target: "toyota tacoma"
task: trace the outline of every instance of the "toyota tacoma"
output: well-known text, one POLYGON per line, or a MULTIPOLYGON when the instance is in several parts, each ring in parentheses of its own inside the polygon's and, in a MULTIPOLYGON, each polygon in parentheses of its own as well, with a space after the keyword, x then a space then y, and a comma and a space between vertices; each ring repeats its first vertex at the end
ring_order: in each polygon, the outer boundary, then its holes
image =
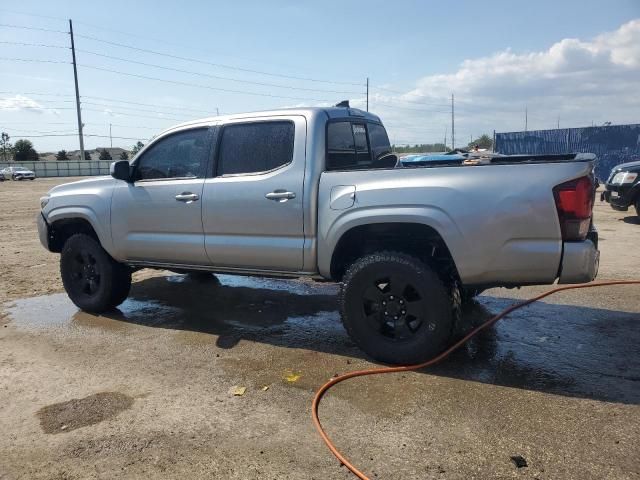
POLYGON ((594 195, 593 154, 497 157, 478 165, 436 164, 413 168, 399 167, 380 117, 346 106, 326 108, 301 108, 225 116, 190 122, 166 130, 143 148, 131 162, 123 160, 112 163, 110 177, 92 178, 57 186, 42 198, 38 224, 41 243, 50 251, 59 252, 62 281, 71 300, 84 311, 101 312, 116 307, 128 297, 132 270, 144 268, 287 277, 307 276, 340 283, 339 307, 344 326, 355 343, 371 357, 384 362, 408 364, 428 359, 443 348, 456 330, 461 299, 490 287, 590 282, 596 276, 599 258, 597 233, 591 222, 594 195))

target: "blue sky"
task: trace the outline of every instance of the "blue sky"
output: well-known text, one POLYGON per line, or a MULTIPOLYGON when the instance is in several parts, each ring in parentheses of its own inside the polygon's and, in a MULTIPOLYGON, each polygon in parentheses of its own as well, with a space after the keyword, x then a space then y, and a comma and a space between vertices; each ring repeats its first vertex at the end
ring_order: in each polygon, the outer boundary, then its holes
MULTIPOLYGON (((111 122, 115 146, 126 147, 180 121, 217 113, 228 113, 297 105, 328 105, 349 97, 354 105, 363 106, 365 77, 371 79, 370 109, 382 116, 395 143, 434 142, 450 134, 449 96, 455 93, 457 144, 466 143, 471 135, 524 128, 524 109, 529 111, 529 129, 587 125, 609 121, 616 123, 638 122, 640 59, 640 9, 639 0, 525 2, 513 1, 368 1, 296 2, 292 1, 176 2, 126 1, 94 2, 26 1, 0 9, 0 24, 67 31, 66 17, 74 19, 85 132, 89 135, 108 135, 111 122), (158 56, 112 43, 165 53, 158 56), (94 67, 131 74, 125 75, 99 70, 94 67), (138 78, 131 75, 154 77, 165 81, 138 78), (290 76, 324 81, 295 80, 290 76)), ((0 45, 0 127, 15 139, 23 135, 64 135, 74 130, 73 75, 68 63, 20 62, 14 59, 69 62, 68 49, 68 34, 0 26, 0 45), (51 47, 19 45, 15 43, 45 44, 51 47)), ((77 148, 77 137, 31 137, 38 151, 77 148)), ((108 146, 108 138, 86 137, 87 147, 108 146)))

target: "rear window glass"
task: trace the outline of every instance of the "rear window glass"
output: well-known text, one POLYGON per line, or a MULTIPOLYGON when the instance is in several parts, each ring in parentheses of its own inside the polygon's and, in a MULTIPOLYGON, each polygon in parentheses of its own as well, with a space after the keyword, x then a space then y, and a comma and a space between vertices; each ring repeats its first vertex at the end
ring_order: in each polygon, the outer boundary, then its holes
POLYGON ((371 167, 371 157, 367 135, 367 126, 363 123, 353 123, 347 121, 343 122, 332 122, 328 124, 327 131, 327 155, 326 170, 359 169, 371 167))
POLYGON ((240 174, 266 172, 283 166, 291 162, 293 157, 294 137, 294 124, 289 121, 260 122, 228 125, 223 128, 219 152, 217 172, 218 175, 240 174))
POLYGON ((378 158, 383 155, 392 151, 387 133, 384 127, 380 125, 376 124, 368 124, 369 137, 370 143, 374 158, 378 158))

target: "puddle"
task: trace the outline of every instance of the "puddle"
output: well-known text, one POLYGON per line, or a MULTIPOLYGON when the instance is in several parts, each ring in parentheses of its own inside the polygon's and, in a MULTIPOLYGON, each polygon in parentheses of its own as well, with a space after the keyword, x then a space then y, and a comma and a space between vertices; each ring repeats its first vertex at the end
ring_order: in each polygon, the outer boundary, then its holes
MULTIPOLYGON (((291 360, 296 360, 308 371, 316 369, 321 380, 338 372, 330 371, 351 359, 360 364, 364 356, 347 336, 339 320, 335 285, 302 281, 220 275, 219 282, 194 281, 181 274, 166 277, 152 277, 135 283, 129 299, 116 311, 99 316, 79 312, 64 294, 19 300, 5 307, 11 325, 24 330, 49 330, 66 335, 109 335, 108 341, 120 341, 123 335, 134 335, 142 328, 166 337, 177 346, 205 346, 207 355, 222 354, 220 349, 236 351, 233 367, 247 373, 274 368, 279 370, 265 375, 264 381, 276 381, 282 368, 294 366, 291 360), (269 363, 262 358, 252 358, 243 341, 278 347, 269 363)), ((518 311, 474 339, 471 344, 428 372, 447 377, 548 392, 640 404, 640 316, 637 305, 625 304, 632 312, 540 302, 518 311)), ((466 322, 477 324, 514 303, 515 299, 484 296, 465 313, 466 322)), ((312 388, 307 382, 317 380, 316 376, 307 374, 296 385, 312 388)), ((340 374, 354 367, 339 368, 340 374)), ((147 335, 144 342, 154 342, 147 335)))
POLYGON ((124 394, 117 392, 102 392, 79 399, 75 399, 46 406, 40 409, 37 413, 42 430, 46 433, 51 434, 66 433, 79 428, 96 424, 113 417, 132 406, 134 399, 124 394))

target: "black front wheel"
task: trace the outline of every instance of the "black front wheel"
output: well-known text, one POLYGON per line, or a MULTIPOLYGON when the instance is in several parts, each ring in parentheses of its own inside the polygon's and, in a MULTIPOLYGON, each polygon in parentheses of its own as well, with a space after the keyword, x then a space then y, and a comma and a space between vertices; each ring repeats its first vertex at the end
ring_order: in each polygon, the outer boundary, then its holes
POLYGON ((112 309, 119 305, 127 298, 131 284, 131 270, 126 266, 115 261, 101 246, 98 241, 86 234, 77 234, 70 237, 65 243, 61 254, 60 267, 63 284, 68 295, 75 305, 81 309, 90 312, 98 313, 112 309))
POLYGON ((416 364, 431 358, 441 351, 451 337, 453 324, 451 299, 446 288, 436 273, 421 261, 406 254, 391 252, 379 252, 359 258, 348 270, 343 280, 340 301, 342 320, 347 331, 355 343, 370 356, 382 362, 396 364, 416 364))

